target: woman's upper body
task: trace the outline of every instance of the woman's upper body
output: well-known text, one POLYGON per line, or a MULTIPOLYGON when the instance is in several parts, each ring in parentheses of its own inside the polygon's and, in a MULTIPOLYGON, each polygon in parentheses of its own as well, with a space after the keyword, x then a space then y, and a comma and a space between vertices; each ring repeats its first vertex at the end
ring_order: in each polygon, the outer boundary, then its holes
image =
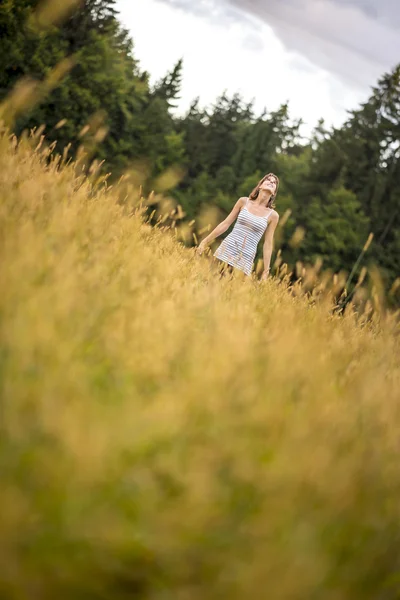
POLYGON ((229 214, 221 223, 221 224, 227 225, 227 230, 237 218, 242 209, 247 209, 252 214, 259 217, 268 217, 268 226, 265 232, 275 230, 279 220, 279 214, 275 209, 266 207, 257 202, 250 199, 250 197, 240 197, 237 201, 229 214))
POLYGON ((215 257, 243 271, 248 275, 251 275, 253 268, 258 245, 268 225, 269 218, 274 211, 272 208, 268 209, 265 214, 255 214, 251 206, 251 202, 248 198, 244 198, 245 202, 238 215, 233 228, 231 232, 218 247, 214 253, 215 257))

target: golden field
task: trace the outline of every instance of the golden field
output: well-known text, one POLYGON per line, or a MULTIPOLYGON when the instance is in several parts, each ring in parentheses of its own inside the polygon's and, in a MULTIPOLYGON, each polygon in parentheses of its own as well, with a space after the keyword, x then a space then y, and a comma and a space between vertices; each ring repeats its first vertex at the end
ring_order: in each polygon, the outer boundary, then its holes
POLYGON ((0 143, 1 379, 0 597, 9 599, 46 598, 185 600, 392 600, 400 597, 400 397, 399 333, 394 316, 375 313, 372 319, 357 318, 350 308, 341 318, 333 313, 328 291, 312 302, 278 277, 264 282, 239 276, 219 278, 211 260, 185 247, 170 231, 149 227, 137 206, 138 195, 123 183, 112 187, 84 176, 77 165, 48 160, 46 147, 35 137, 19 143, 3 134, 0 143))

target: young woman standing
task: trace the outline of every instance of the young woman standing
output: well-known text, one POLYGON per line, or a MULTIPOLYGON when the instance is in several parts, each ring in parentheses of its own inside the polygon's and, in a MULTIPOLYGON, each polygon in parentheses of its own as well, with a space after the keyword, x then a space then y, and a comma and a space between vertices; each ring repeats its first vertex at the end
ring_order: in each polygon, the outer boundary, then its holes
POLYGON ((235 204, 230 214, 208 235, 202 240, 197 249, 198 253, 202 254, 207 246, 215 239, 226 231, 237 218, 237 220, 232 231, 222 242, 214 253, 216 258, 242 271, 250 276, 252 272, 258 244, 265 232, 263 251, 264 269, 262 275, 262 280, 268 277, 273 246, 273 236, 279 220, 279 215, 274 209, 274 201, 276 197, 279 185, 279 180, 277 176, 271 173, 262 178, 249 197, 241 197, 235 204))

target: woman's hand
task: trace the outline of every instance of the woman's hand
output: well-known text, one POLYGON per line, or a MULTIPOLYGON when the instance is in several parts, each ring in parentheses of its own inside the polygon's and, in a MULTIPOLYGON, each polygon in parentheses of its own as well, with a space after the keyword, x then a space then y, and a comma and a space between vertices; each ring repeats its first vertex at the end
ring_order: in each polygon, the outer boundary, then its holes
POLYGON ((267 279, 269 275, 269 268, 268 270, 264 270, 262 274, 261 279, 263 281, 267 280, 267 279))
POLYGON ((207 243, 206 245, 205 240, 203 240, 198 246, 196 250, 196 252, 200 255, 204 252, 207 246, 207 243))

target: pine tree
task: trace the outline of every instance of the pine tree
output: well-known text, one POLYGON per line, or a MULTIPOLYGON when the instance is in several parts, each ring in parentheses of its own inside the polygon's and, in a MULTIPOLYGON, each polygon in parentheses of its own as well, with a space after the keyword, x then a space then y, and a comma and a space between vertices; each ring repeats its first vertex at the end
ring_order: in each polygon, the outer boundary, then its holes
POLYGON ((134 57, 132 40, 118 22, 115 0, 86 0, 60 24, 43 29, 35 16, 36 1, 10 0, 0 5, 0 25, 1 29, 0 52, 3 67, 0 73, 0 100, 6 96, 21 77, 29 76, 42 83, 51 71, 65 56, 73 56, 75 65, 71 72, 36 106, 23 114, 13 126, 17 135, 23 129, 45 124, 47 140, 57 140, 60 151, 67 144, 72 143, 72 154, 89 137, 96 137, 96 131, 89 130, 86 137, 81 137, 80 132, 91 123, 104 127, 109 133, 96 150, 96 157, 107 161, 107 169, 111 169, 116 175, 134 159, 146 157, 154 163, 154 172, 182 158, 183 147, 181 137, 177 133, 167 102, 156 99, 149 87, 148 75, 140 71, 138 64, 134 57), (62 129, 57 128, 59 121, 64 123, 62 129))
POLYGON ((355 192, 364 211, 371 221, 371 227, 376 238, 371 250, 379 264, 387 269, 388 280, 395 278, 400 273, 400 248, 398 244, 398 231, 400 227, 400 196, 398 191, 400 187, 400 64, 392 72, 383 76, 379 81, 368 101, 363 104, 360 109, 352 112, 351 117, 344 127, 336 133, 335 137, 346 155, 344 174, 344 181, 347 188, 355 192))
POLYGON ((154 91, 154 96, 161 98, 167 102, 169 108, 177 108, 177 102, 180 98, 180 96, 182 81, 183 59, 180 59, 169 73, 156 84, 154 91))

